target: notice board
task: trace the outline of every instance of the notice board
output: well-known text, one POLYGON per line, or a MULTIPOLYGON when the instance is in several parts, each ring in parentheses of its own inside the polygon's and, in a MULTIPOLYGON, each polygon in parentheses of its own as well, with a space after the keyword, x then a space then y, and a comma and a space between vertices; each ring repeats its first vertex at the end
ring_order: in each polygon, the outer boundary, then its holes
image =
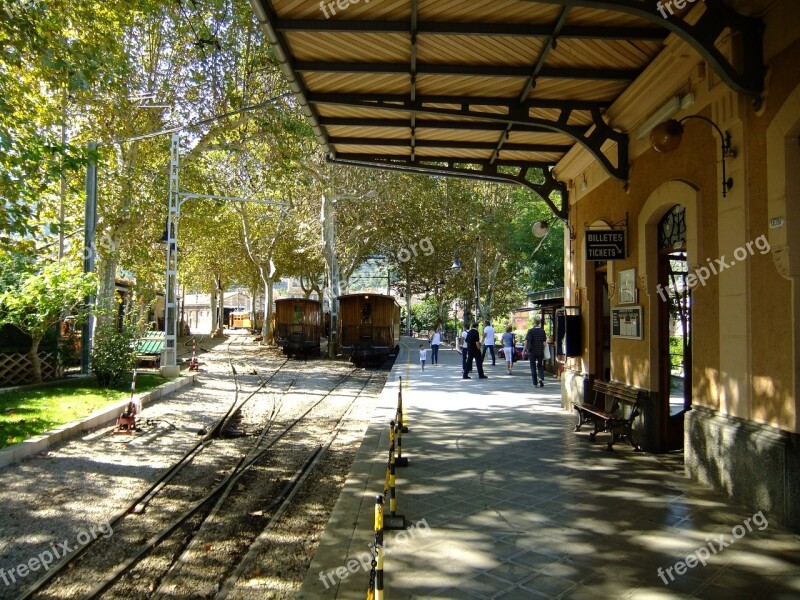
POLYGON ((611 309, 611 327, 612 337, 643 340, 642 306, 635 306, 633 307, 617 307, 611 309))

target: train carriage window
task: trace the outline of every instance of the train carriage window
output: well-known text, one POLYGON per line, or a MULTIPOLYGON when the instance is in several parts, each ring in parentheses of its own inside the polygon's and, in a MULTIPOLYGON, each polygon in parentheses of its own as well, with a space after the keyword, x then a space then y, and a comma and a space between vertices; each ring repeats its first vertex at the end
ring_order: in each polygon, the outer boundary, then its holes
POLYGON ((366 302, 362 304, 361 316, 361 320, 362 324, 371 324, 372 307, 370 302, 366 302))
POLYGON ((299 324, 303 322, 303 306, 297 303, 294 307, 294 314, 293 319, 295 324, 299 324))

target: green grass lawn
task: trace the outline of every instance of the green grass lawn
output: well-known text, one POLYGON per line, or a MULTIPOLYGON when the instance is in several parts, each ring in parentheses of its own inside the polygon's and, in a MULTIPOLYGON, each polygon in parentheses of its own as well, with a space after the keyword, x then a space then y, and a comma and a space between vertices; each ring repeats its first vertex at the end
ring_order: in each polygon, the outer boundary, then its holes
MULTIPOLYGON (((58 385, 34 389, 0 394, 0 448, 6 447, 47 431, 57 426, 83 418, 95 411, 130 396, 130 382, 114 389, 101 389, 93 379, 83 379, 58 385)), ((170 380, 154 374, 145 374, 139 373, 137 377, 136 393, 149 390, 170 380)))

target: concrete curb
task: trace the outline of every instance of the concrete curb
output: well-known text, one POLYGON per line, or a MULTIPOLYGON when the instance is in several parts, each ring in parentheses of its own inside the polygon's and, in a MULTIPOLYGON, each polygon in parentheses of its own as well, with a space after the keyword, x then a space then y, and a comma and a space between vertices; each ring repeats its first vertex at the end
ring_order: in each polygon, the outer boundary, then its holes
MULTIPOLYGON (((116 403, 98 410, 83 419, 62 425, 41 435, 30 438, 21 442, 0 450, 0 467, 20 462, 26 458, 44 451, 58 443, 71 438, 78 434, 86 432, 114 421, 131 399, 126 398, 116 403)), ((196 382, 197 374, 191 374, 163 384, 149 391, 136 396, 143 404, 159 399, 196 382)))

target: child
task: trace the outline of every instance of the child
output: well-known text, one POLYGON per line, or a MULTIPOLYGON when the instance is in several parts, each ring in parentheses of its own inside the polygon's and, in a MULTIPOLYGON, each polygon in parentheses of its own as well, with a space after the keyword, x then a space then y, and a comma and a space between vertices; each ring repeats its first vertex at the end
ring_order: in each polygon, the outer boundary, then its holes
POLYGON ((422 371, 424 371, 425 367, 425 364, 427 356, 427 349, 425 349, 423 344, 420 344, 419 348, 421 349, 419 351, 420 355, 420 359, 422 371))

